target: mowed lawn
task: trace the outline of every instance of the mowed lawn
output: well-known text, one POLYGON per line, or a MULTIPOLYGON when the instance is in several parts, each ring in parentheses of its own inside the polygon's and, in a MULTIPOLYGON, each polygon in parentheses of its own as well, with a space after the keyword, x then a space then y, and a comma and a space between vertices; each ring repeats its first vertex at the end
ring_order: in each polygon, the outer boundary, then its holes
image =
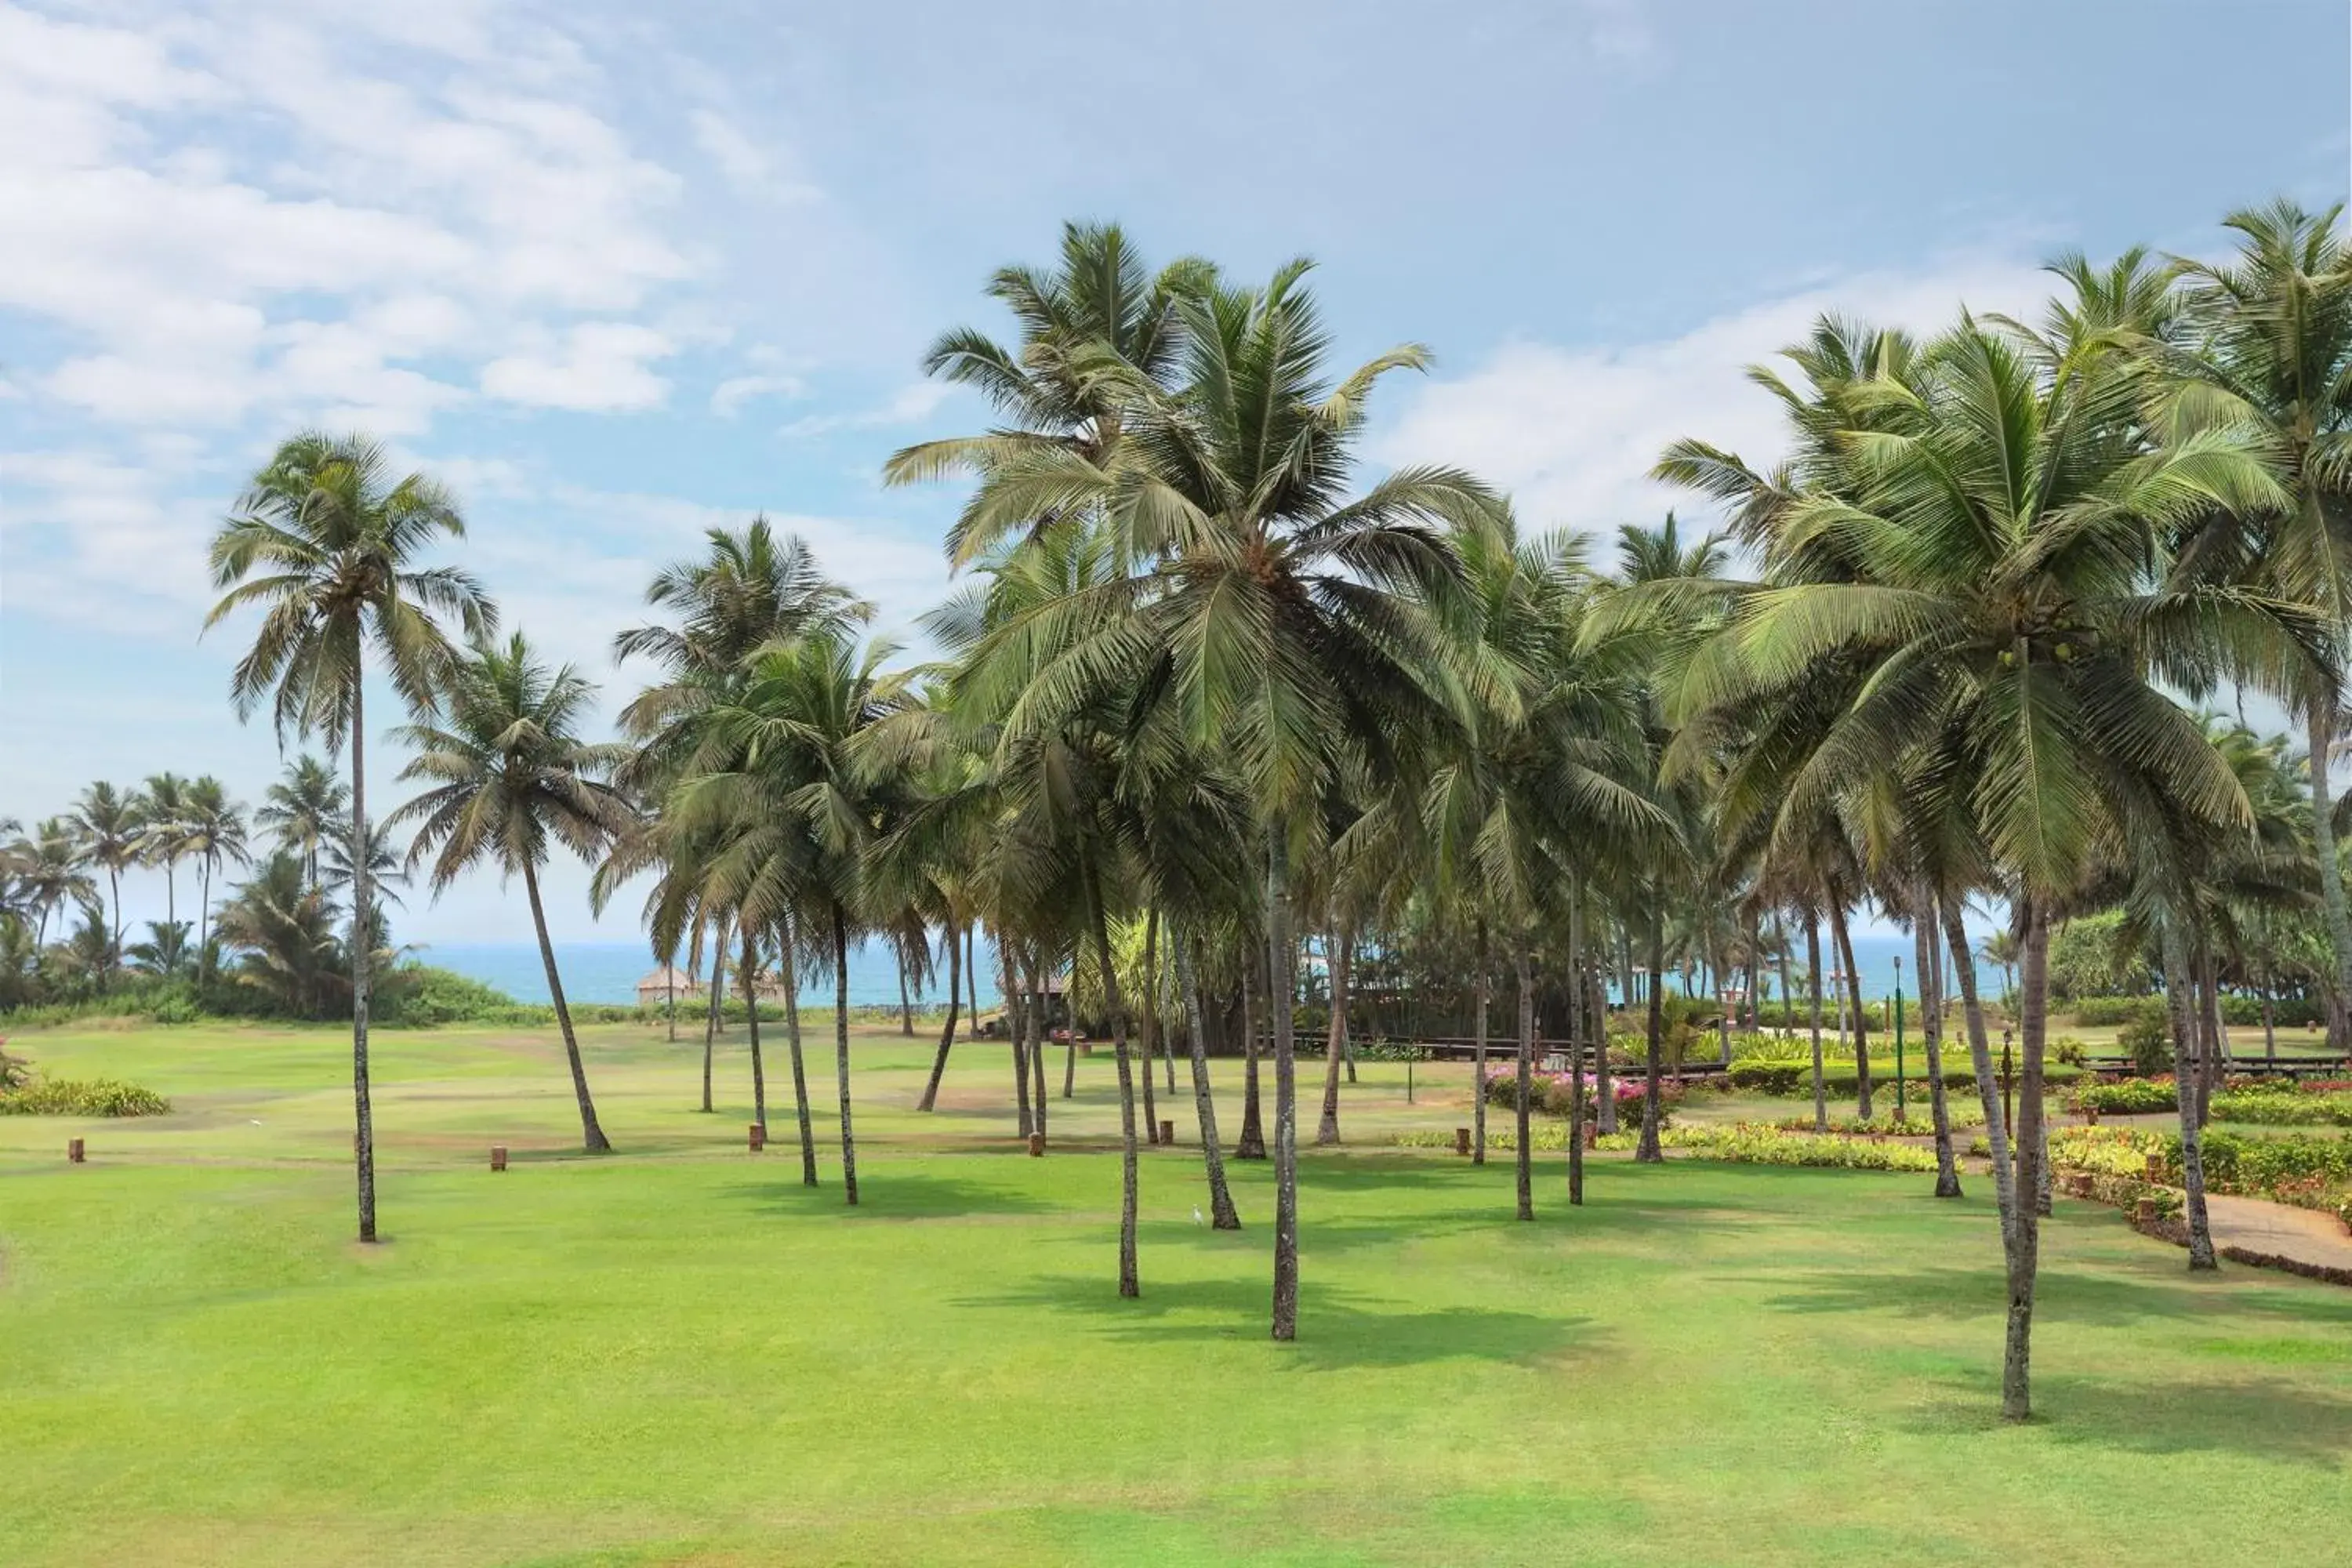
MULTIPOLYGON (((773 1148, 744 1152, 749 1089, 740 1031, 722 1048, 720 1113, 694 1112, 699 1048, 636 1026, 589 1030, 589 1063, 617 1156, 583 1159, 552 1031, 383 1032, 378 1038, 384 1247, 352 1244, 347 1043, 332 1031, 189 1029, 24 1034, 11 1044, 61 1077, 111 1072, 172 1094, 176 1114, 143 1124, 0 1118, 0 1561, 12 1564, 1021 1563, 2352 1563, 2352 1292, 2241 1268, 2201 1282, 2107 1211, 2063 1201, 2047 1235, 2033 1426, 1996 1420, 2001 1291, 1987 1183, 1958 1205, 1930 1199, 1925 1177, 1598 1161, 1584 1209, 1568 1209, 1557 1155, 1541 1164, 1536 1225, 1511 1220, 1511 1165, 1372 1146, 1395 1129, 1464 1121, 1464 1069, 1423 1067, 1408 1107, 1400 1067, 1371 1067, 1344 1103, 1354 1147, 1304 1162, 1300 1339, 1265 1341, 1272 1185, 1265 1164, 1234 1165, 1244 1232, 1210 1232, 1194 1149, 1146 1152, 1141 1301, 1115 1296, 1115 1103, 1107 1056, 1080 1063, 1078 1100, 1055 1102, 1057 1148, 1034 1161, 1013 1143, 1004 1047, 963 1049, 939 1115, 913 1114, 929 1046, 863 1032, 856 1047, 864 1205, 841 1204, 829 1034, 809 1041, 824 1186, 801 1187, 781 1040, 769 1057, 773 1148), (63 1163, 73 1132, 91 1138, 91 1164, 63 1163), (492 1142, 515 1149, 509 1173, 486 1170, 492 1142)), ((1220 1064, 1221 1115, 1238 1128, 1238 1070, 1220 1064)), ((1190 1091, 1160 1110, 1191 1136, 1190 1091)))

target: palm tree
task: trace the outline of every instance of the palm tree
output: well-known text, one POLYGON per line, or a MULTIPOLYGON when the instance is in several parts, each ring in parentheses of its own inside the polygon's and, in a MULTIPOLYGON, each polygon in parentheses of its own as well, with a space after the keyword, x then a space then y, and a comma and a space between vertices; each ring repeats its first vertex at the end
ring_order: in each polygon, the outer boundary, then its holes
POLYGON ((236 977, 267 995, 288 1013, 301 1016, 320 1016, 330 990, 340 995, 349 978, 345 956, 336 934, 336 908, 305 874, 298 858, 280 850, 260 864, 221 909, 216 933, 225 947, 240 954, 236 977))
MULTIPOLYGON (((197 941, 199 963, 208 966, 212 882, 225 863, 245 864, 248 860, 247 832, 242 808, 229 799, 223 783, 215 777, 205 774, 188 786, 185 851, 198 865, 201 886, 197 941)), ((210 979, 208 972, 199 978, 210 979)))
MULTIPOLYGON (((2311 668, 2323 653, 2308 624, 2290 607, 2236 588, 2150 577, 2159 541, 2184 522, 2216 511, 2259 512, 2283 499, 2264 463, 2240 441, 2214 431, 2149 452, 2135 418, 2136 382, 2095 360, 2050 363, 1966 320, 1925 351, 1917 384, 1883 381, 1878 395, 1902 415, 1895 428, 1850 432, 1864 489, 1801 498, 1775 518, 1793 553, 1810 538, 1833 537, 1854 567, 1853 581, 1802 581, 1750 595, 1725 634, 1727 657, 1710 670, 1716 706, 1772 702, 1831 666, 1857 669, 1843 710, 1790 781, 1790 809, 1801 813, 1893 760, 1918 756, 1931 810, 1952 801, 1979 833, 2021 931, 2019 1189, 2032 1191, 2041 1168, 2050 923, 2107 849, 2179 816, 2221 826, 2248 820, 2244 794, 2198 724, 2158 684, 2224 664, 2276 671, 2311 668)), ((2032 1204, 2018 1198, 2005 1219, 2010 1295, 2003 1413, 2017 1419, 2030 1413, 2030 1345, 2039 1229, 2032 1204)))
MULTIPOLYGON (((2352 258, 2338 226, 2342 205, 2314 214, 2284 198, 2263 207, 2232 212, 2223 222, 2240 237, 2239 252, 2226 263, 2178 258, 2185 341, 2150 350, 2167 382, 2160 394, 2160 428, 2175 444, 2250 437, 2282 478, 2284 493, 2268 509, 2214 509, 2197 521, 2200 552, 2256 570, 2286 598, 2316 606, 2340 637, 2352 616, 2352 258)), ((2334 755, 2340 690, 2326 686, 2312 689, 2301 703, 2312 759, 2311 824, 2334 969, 2328 985, 2330 1050, 2341 1053, 2352 1045, 2352 921, 2337 852, 2327 760, 2334 755)))
POLYGON ((257 475, 212 542, 214 586, 225 592, 205 620, 206 629, 249 605, 264 611, 255 641, 234 669, 231 692, 241 719, 268 700, 280 743, 289 733, 320 736, 331 757, 348 742, 351 754, 350 844, 355 879, 352 901, 353 1070, 360 1240, 376 1239, 372 1112, 367 1054, 373 898, 368 883, 364 763, 364 676, 370 656, 413 712, 430 713, 457 656, 439 617, 453 619, 473 638, 486 637, 495 626, 496 609, 471 576, 454 567, 420 568, 415 560, 437 535, 462 536, 464 524, 449 494, 419 473, 394 478, 383 449, 364 438, 306 433, 286 441, 257 475))
POLYGON ((598 1121, 548 928, 537 874, 554 843, 590 861, 631 826, 633 815, 625 796, 605 781, 628 754, 625 746, 585 743, 576 732, 595 689, 566 665, 550 671, 517 630, 503 647, 485 642, 473 648, 447 684, 446 724, 417 723, 400 731, 415 754, 398 777, 431 785, 388 817, 387 826, 412 819, 419 825, 407 858, 412 865, 433 854, 432 885, 436 895, 469 867, 485 861, 522 879, 570 1069, 587 1152, 606 1152, 611 1146, 598 1121))
POLYGON ((85 902, 95 895, 95 884, 85 871, 74 818, 51 816, 37 823, 29 834, 17 838, 10 850, 16 879, 35 915, 35 946, 46 945, 47 924, 52 914, 71 902, 85 902))
POLYGON ((188 944, 192 929, 190 922, 169 921, 163 922, 148 921, 149 940, 130 944, 125 951, 134 968, 144 973, 164 980, 175 978, 191 964, 188 944))
POLYGON ((1450 530, 1492 523, 1496 503, 1482 484, 1456 468, 1408 468, 1347 499, 1366 397, 1382 374, 1426 363, 1419 347, 1394 349, 1335 382, 1326 378, 1327 337, 1297 262, 1259 290, 1202 284, 1173 304, 1181 331, 1177 395, 1107 349, 1084 357, 1086 370, 1117 395, 1125 437, 1107 468, 1055 445, 992 451, 984 481, 961 520, 954 543, 968 557, 1043 517, 1095 513, 1140 570, 1068 607, 1073 614, 1102 602, 1129 607, 1042 674, 1016 709, 1011 726, 1047 732, 1092 700, 1105 682, 1150 664, 1144 686, 1178 716, 1177 732, 1202 753, 1222 747, 1260 816, 1276 1077, 1276 1211, 1273 1337, 1295 1338, 1297 1313, 1297 1169, 1290 874, 1345 752, 1359 752, 1376 771, 1403 761, 1394 739, 1423 731, 1455 701, 1444 617, 1429 607, 1457 598, 1460 573, 1450 530))
POLYGON ((126 795, 103 780, 88 787, 79 798, 68 820, 78 839, 80 863, 100 868, 106 872, 110 888, 108 930, 117 963, 121 952, 122 923, 119 876, 141 856, 143 829, 140 800, 135 792, 126 795))
POLYGON ((189 807, 186 781, 174 773, 165 772, 149 776, 137 797, 141 805, 142 837, 141 858, 148 865, 161 865, 167 873, 167 924, 176 923, 175 874, 177 863, 190 852, 187 845, 189 807))
POLYGON ((297 855, 310 881, 319 883, 321 848, 336 836, 338 819, 347 816, 350 808, 349 791, 320 759, 305 752, 288 764, 285 778, 270 785, 255 815, 255 826, 270 833, 278 847, 297 855))

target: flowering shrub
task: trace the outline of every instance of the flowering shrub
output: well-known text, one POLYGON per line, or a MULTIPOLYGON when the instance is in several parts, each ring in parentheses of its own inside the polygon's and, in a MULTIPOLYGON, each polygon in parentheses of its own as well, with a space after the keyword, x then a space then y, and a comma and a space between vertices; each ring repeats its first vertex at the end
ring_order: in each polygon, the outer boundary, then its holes
POLYGON ((2332 1125, 2352 1127, 2352 1093, 2310 1091, 2284 1086, 2265 1085, 2258 1088, 2228 1091, 2212 1096, 2209 1103, 2211 1117, 2221 1121, 2277 1125, 2332 1125))
MULTIPOLYGON (((1890 1110, 1886 1117, 1866 1120, 1850 1117, 1831 1117, 1826 1131, 1841 1136, 1917 1136, 1933 1132, 1932 1114, 1927 1104, 1914 1104, 1904 1120, 1896 1121, 1890 1110)), ((1956 1131, 1984 1126, 1982 1110, 1953 1100, 1948 1103, 1948 1122, 1956 1131)), ((1781 1131, 1813 1132, 1814 1125, 1811 1116, 1785 1119, 1773 1124, 1781 1131)))
POLYGON ((2103 1114, 2142 1114, 2174 1111, 2178 1109, 2177 1086, 2171 1074, 2156 1077, 2126 1079, 2108 1083, 2084 1084, 2075 1089, 2069 1100, 2076 1112, 2094 1111, 2103 1114))
MULTIPOLYGON (((2251 1196, 2340 1214, 2352 1201, 2352 1138, 2298 1134, 2274 1138, 2208 1131, 2201 1141, 2207 1190, 2225 1194, 2251 1196)), ((2052 1132, 2051 1150, 2053 1166, 2113 1176, 2146 1177, 2149 1155, 2158 1157, 2154 1178, 2170 1186, 2182 1181, 2179 1134, 2112 1128, 2064 1128, 2052 1132)))
MULTIPOLYGON (((1530 1108, 1549 1117, 1567 1117, 1574 1081, 1570 1074, 1538 1072, 1529 1075, 1530 1108)), ((1517 1086, 1516 1061, 1491 1068, 1484 1088, 1489 1103, 1500 1109, 1516 1111, 1517 1086)), ((1613 1079, 1611 1091, 1621 1115, 1640 1115, 1646 1082, 1639 1076, 1613 1079)), ((1662 1120, 1686 1096, 1687 1089, 1680 1079, 1662 1079, 1660 1085, 1660 1110, 1662 1120)), ((1594 1083, 1589 1075, 1584 1083, 1584 1117, 1590 1121, 1597 1115, 1598 1104, 1594 1083)))
POLYGON ((89 1080, 37 1079, 0 1094, 0 1115, 47 1115, 96 1117, 133 1117, 166 1114, 172 1110, 169 1100, 153 1091, 118 1080, 100 1079, 89 1080))

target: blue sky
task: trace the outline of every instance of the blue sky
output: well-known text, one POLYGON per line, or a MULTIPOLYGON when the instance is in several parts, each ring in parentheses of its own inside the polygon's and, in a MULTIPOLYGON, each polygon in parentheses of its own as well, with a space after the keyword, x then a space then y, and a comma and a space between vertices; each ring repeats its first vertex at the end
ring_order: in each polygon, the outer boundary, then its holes
MULTIPOLYGON (((0 815, 49 815, 91 778, 216 772, 250 802, 278 765, 268 727, 239 727, 225 699, 237 626, 199 641, 207 534, 273 440, 305 423, 367 428, 459 490, 473 531, 459 552, 534 637, 626 696, 605 651, 655 568, 758 508, 789 522, 902 628, 947 583, 937 542, 954 494, 880 489, 878 465, 898 445, 985 418, 919 376, 922 345, 950 323, 998 325, 978 295, 991 267, 1046 257, 1065 217, 1118 217, 1157 257, 1197 251, 1247 275, 1308 253, 1343 352, 1427 342, 1435 373, 1388 389, 1372 434, 1376 457, 1465 461, 1513 490, 1531 522, 1603 530, 1670 503, 1640 476, 1665 439, 1697 433, 1769 457, 1770 413, 1738 374, 1830 307, 1931 327, 1957 306, 2031 310, 2043 295, 2034 266, 2059 248, 2214 250, 2222 212, 2277 194, 2340 200, 2347 171, 2347 12, 2340 0, 1667 3, 1223 5, 1083 10, 1039 4, 540 5, 488 1, 0 4, 0 815)), ((398 921, 407 940, 520 941, 527 918, 487 875, 398 921)), ((570 868, 550 879, 558 936, 629 938, 628 910, 596 928, 570 868)), ((161 878, 132 878, 131 918, 161 913, 161 878)), ((371 790, 395 799, 387 752, 371 790)))

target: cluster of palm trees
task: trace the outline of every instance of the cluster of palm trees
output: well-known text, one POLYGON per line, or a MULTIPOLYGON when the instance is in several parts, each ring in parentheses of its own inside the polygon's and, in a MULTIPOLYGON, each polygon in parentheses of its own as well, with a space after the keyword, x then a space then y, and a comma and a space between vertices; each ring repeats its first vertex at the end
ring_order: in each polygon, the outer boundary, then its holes
MULTIPOLYGON (((1303 262, 1246 284, 1196 258, 1151 268, 1116 226, 1070 226, 1053 266, 1002 269, 988 285, 1019 337, 948 332, 926 369, 991 405, 991 428, 898 452, 887 480, 969 484, 946 544, 962 584, 923 624, 937 657, 909 664, 801 543, 756 521, 659 574, 615 656, 650 670, 614 745, 582 738, 591 688, 536 657, 465 572, 419 558, 464 526, 448 495, 362 440, 298 437, 257 477, 213 549, 222 617, 260 612, 233 695, 349 763, 348 788, 317 764, 261 815, 313 887, 332 845, 347 863, 362 1237, 375 1235, 367 1034, 380 852, 362 787, 367 678, 383 680, 408 710, 405 820, 436 887, 478 863, 522 878, 555 997, 588 1148, 606 1148, 563 1003, 537 875, 555 846, 595 862, 599 902, 641 882, 654 952, 710 972, 702 1103, 721 993, 779 971, 803 1181, 820 1178, 795 994, 803 981, 832 979, 843 1195, 858 1200, 846 1005, 849 947, 878 936, 918 973, 947 967, 950 1013, 922 1108, 934 1103, 986 927, 1005 1002, 1019 1133, 1044 1143, 1048 1116, 1045 997, 1055 992, 1112 1037, 1121 1117, 1120 1293, 1138 1294, 1139 1153, 1187 1055, 1212 1214, 1238 1226, 1206 1064, 1214 1049, 1245 1057, 1238 1157, 1273 1162, 1273 1336, 1297 1332, 1300 1017, 1323 1030, 1317 1142, 1338 1142, 1359 968, 1375 992, 1407 963, 1452 973, 1484 1072, 1503 1000, 1517 1091, 1516 1213, 1535 1217, 1528 1090, 1539 1016, 1570 1046, 1567 1201, 1581 1204, 1584 1104, 1612 1131, 1609 991, 1638 1011, 1645 1084, 1637 1158, 1656 1160, 1668 974, 1695 962, 1752 1006, 1803 936, 1819 1117, 1824 977, 1841 982, 1864 1116, 1872 1110, 1871 1045, 1852 927, 1870 909, 1912 932, 1943 1195, 1960 1191, 1942 1080, 1948 1016, 1983 1100, 2010 1288, 2004 1409, 2025 1415, 2044 1158, 2051 932, 2074 913, 2112 910, 2165 981, 2184 1086, 2208 1069, 2220 991, 2250 980, 2325 997, 2341 1050, 2352 953, 2328 778, 2352 609, 2352 272, 2336 217, 2283 205, 2234 215, 2232 260, 2062 261, 2059 297, 2038 321, 1967 316, 1932 338, 1831 319, 1753 378, 1785 410, 1788 454, 1766 467, 1696 438, 1675 442, 1655 470, 1726 510, 1725 534, 1626 526, 1602 560, 1578 535, 1533 533, 1473 474, 1438 464, 1367 474, 1358 449, 1381 384, 1427 361, 1414 344, 1339 367, 1303 262), (2022 1058, 2016 1127, 2006 1126, 1963 911, 1974 901, 2006 915, 2022 1058), (2296 714, 2306 752, 2202 711, 2252 693, 2296 714), (2317 924, 2316 968, 2285 974, 2263 956, 2317 924)), ((2193 1267, 2207 1267, 2195 1092, 2182 1093, 2193 1267)), ((748 1026, 755 1117, 764 1131, 769 1095, 756 1005, 748 1026)), ((152 850, 87 847, 65 858, 84 877, 152 850)), ((216 828, 209 850, 173 839, 211 872, 242 840, 216 828)))

